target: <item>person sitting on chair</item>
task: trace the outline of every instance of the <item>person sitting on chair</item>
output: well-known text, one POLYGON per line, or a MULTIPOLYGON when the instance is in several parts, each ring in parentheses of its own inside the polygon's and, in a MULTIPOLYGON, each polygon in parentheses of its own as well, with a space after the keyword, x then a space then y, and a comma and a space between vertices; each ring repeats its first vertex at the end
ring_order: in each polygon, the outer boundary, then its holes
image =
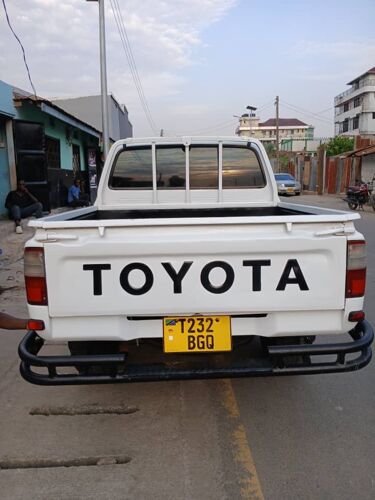
POLYGON ((8 210, 10 219, 15 220, 15 229, 16 233, 20 234, 23 232, 21 223, 21 219, 27 217, 34 216, 38 218, 42 217, 43 206, 34 195, 30 193, 26 186, 24 181, 20 179, 17 183, 17 189, 8 193, 5 203, 5 206, 8 210))
POLYGON ((68 195, 68 205, 71 207, 80 207, 89 206, 90 204, 89 200, 88 199, 88 195, 84 194, 81 193, 80 184, 80 179, 76 178, 73 185, 69 188, 68 195))

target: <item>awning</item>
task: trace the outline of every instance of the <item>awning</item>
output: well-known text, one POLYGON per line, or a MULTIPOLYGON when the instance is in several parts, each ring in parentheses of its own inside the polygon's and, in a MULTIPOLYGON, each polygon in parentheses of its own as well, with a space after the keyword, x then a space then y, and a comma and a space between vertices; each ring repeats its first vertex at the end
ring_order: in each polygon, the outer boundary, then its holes
POLYGON ((41 105, 41 111, 62 121, 90 135, 100 138, 101 136, 100 132, 88 125, 60 110, 56 107, 42 102, 41 105))
POLYGON ((22 95, 18 93, 14 92, 14 101, 23 102, 29 102, 40 107, 41 111, 60 120, 65 123, 74 127, 86 133, 99 139, 101 138, 101 132, 95 128, 72 115, 63 110, 56 105, 46 99, 37 96, 29 95, 22 95))

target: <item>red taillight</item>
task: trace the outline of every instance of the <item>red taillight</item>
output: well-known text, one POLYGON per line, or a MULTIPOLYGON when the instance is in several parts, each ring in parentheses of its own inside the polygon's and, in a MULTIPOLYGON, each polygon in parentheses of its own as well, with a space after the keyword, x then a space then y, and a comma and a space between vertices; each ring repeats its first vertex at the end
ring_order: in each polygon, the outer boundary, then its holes
POLYGON ((348 241, 347 273, 346 274, 346 298, 363 297, 365 292, 366 278, 366 245, 364 240, 356 240, 354 241, 348 241))
POLYGON ((45 329, 45 326, 44 321, 40 320, 29 320, 27 324, 27 329, 30 330, 40 331, 45 329))
POLYGON ((29 247, 25 249, 24 260, 24 269, 27 299, 27 300, 30 305, 47 305, 48 303, 44 261, 44 252, 43 248, 29 247))
POLYGON ((350 322, 357 322, 362 321, 365 319, 365 315, 364 311, 353 311, 349 313, 348 320, 350 322))

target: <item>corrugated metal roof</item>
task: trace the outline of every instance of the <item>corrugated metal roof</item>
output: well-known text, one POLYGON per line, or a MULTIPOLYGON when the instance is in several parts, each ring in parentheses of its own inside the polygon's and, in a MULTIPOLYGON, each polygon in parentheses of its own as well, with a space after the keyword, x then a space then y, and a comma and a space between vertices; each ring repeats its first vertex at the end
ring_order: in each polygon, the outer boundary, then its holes
POLYGON ((85 126, 85 128, 91 129, 94 133, 95 136, 101 135, 101 131, 98 130, 91 125, 81 120, 75 116, 67 112, 52 102, 44 98, 39 97, 32 94, 25 94, 20 91, 15 89, 14 93, 13 93, 15 101, 28 101, 37 104, 45 104, 52 108, 56 109, 60 114, 64 115, 71 120, 74 120, 78 125, 81 124, 85 126))
POLYGON ((362 148, 351 151, 339 155, 337 156, 346 157, 360 157, 369 155, 375 153, 375 145, 371 145, 364 148, 362 148))

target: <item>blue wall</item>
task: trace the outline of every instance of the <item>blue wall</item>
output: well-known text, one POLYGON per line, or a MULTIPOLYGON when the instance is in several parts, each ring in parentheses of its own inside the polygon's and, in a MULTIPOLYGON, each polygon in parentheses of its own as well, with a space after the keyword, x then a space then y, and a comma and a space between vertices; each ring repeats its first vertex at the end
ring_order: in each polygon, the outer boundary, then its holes
POLYGON ((0 114, 8 115, 12 118, 15 114, 15 109, 13 103, 13 87, 0 80, 0 114))
POLYGON ((7 211, 4 206, 6 196, 10 189, 9 169, 5 127, 5 121, 15 116, 15 110, 13 104, 13 88, 4 82, 0 80, 0 216, 4 216, 7 215, 7 211))
POLYGON ((6 196, 10 189, 9 168, 8 161, 8 157, 6 145, 5 126, 5 122, 0 120, 0 214, 5 216, 7 212, 4 206, 6 196))

